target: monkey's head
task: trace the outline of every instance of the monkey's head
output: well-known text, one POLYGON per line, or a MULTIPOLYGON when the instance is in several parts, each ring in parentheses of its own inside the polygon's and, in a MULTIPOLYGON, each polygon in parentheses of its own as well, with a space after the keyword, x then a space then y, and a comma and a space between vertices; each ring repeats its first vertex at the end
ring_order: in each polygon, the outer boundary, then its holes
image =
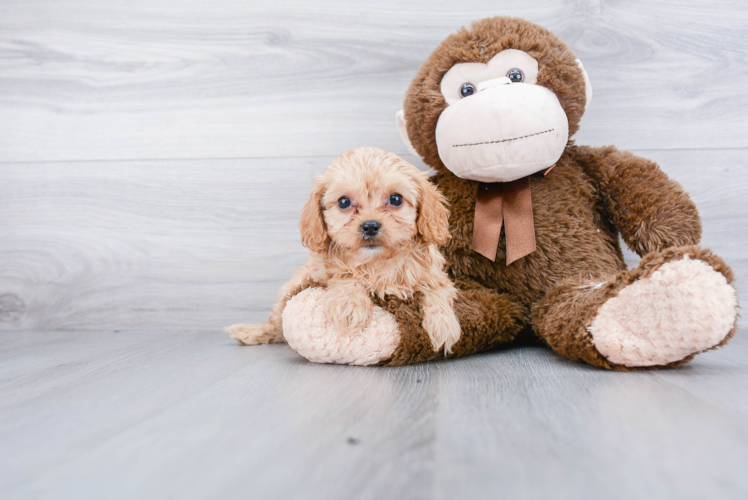
POLYGON ((550 167, 559 159, 571 136, 577 131, 580 120, 591 97, 589 80, 580 62, 564 42, 544 28, 521 19, 495 17, 477 21, 445 39, 423 64, 407 91, 403 110, 397 114, 397 122, 403 139, 425 162, 438 170, 446 168, 459 177, 484 182, 509 182, 550 167))

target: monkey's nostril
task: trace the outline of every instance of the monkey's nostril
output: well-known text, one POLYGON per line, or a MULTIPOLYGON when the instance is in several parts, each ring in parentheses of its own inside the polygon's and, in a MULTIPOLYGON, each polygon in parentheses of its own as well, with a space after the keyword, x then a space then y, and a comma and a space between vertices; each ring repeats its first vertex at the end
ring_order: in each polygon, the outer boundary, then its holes
POLYGON ((378 221, 374 220, 369 220, 361 223, 361 230, 365 237, 372 237, 376 235, 381 229, 381 225, 378 221))

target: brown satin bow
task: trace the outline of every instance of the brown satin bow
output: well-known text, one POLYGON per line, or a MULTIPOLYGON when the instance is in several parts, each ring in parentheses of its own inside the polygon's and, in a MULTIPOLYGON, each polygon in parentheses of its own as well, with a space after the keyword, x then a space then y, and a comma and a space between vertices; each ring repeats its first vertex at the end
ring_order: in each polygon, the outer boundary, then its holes
MULTIPOLYGON (((472 247, 475 251, 491 260, 495 261, 503 221, 506 239, 506 264, 509 265, 515 261, 535 251, 536 247, 529 176, 511 182, 497 183, 480 183, 476 200, 472 247)), ((553 169, 554 165, 546 170, 545 176, 553 169)))

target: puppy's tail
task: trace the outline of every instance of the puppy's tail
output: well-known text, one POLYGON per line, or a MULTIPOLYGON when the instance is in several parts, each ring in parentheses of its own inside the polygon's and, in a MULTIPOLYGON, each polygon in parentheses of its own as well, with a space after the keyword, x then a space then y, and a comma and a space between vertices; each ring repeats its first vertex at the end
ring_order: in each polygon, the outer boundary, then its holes
POLYGON ((228 333, 231 337, 246 345, 256 345, 274 343, 279 343, 284 341, 282 333, 282 329, 269 322, 258 324, 235 324, 224 328, 224 331, 228 333))

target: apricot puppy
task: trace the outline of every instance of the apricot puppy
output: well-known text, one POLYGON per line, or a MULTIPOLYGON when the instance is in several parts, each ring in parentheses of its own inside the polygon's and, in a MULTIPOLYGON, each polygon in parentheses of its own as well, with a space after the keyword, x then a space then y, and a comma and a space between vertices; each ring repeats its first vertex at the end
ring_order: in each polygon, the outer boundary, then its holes
POLYGON ((374 308, 370 296, 394 295, 406 300, 418 291, 423 294, 423 327, 428 334, 435 351, 442 349, 448 354, 461 335, 460 325, 453 311, 456 289, 444 271, 445 261, 437 247, 449 240, 448 213, 445 199, 428 180, 426 174, 394 154, 375 148, 358 148, 338 156, 319 176, 315 176, 313 191, 302 212, 300 223, 302 244, 310 250, 310 258, 281 289, 279 298, 267 323, 250 325, 233 325, 225 329, 234 338, 248 345, 283 342, 282 313, 286 303, 304 283, 316 282, 326 286, 323 304, 326 314, 338 329, 360 330, 370 322, 374 308))

